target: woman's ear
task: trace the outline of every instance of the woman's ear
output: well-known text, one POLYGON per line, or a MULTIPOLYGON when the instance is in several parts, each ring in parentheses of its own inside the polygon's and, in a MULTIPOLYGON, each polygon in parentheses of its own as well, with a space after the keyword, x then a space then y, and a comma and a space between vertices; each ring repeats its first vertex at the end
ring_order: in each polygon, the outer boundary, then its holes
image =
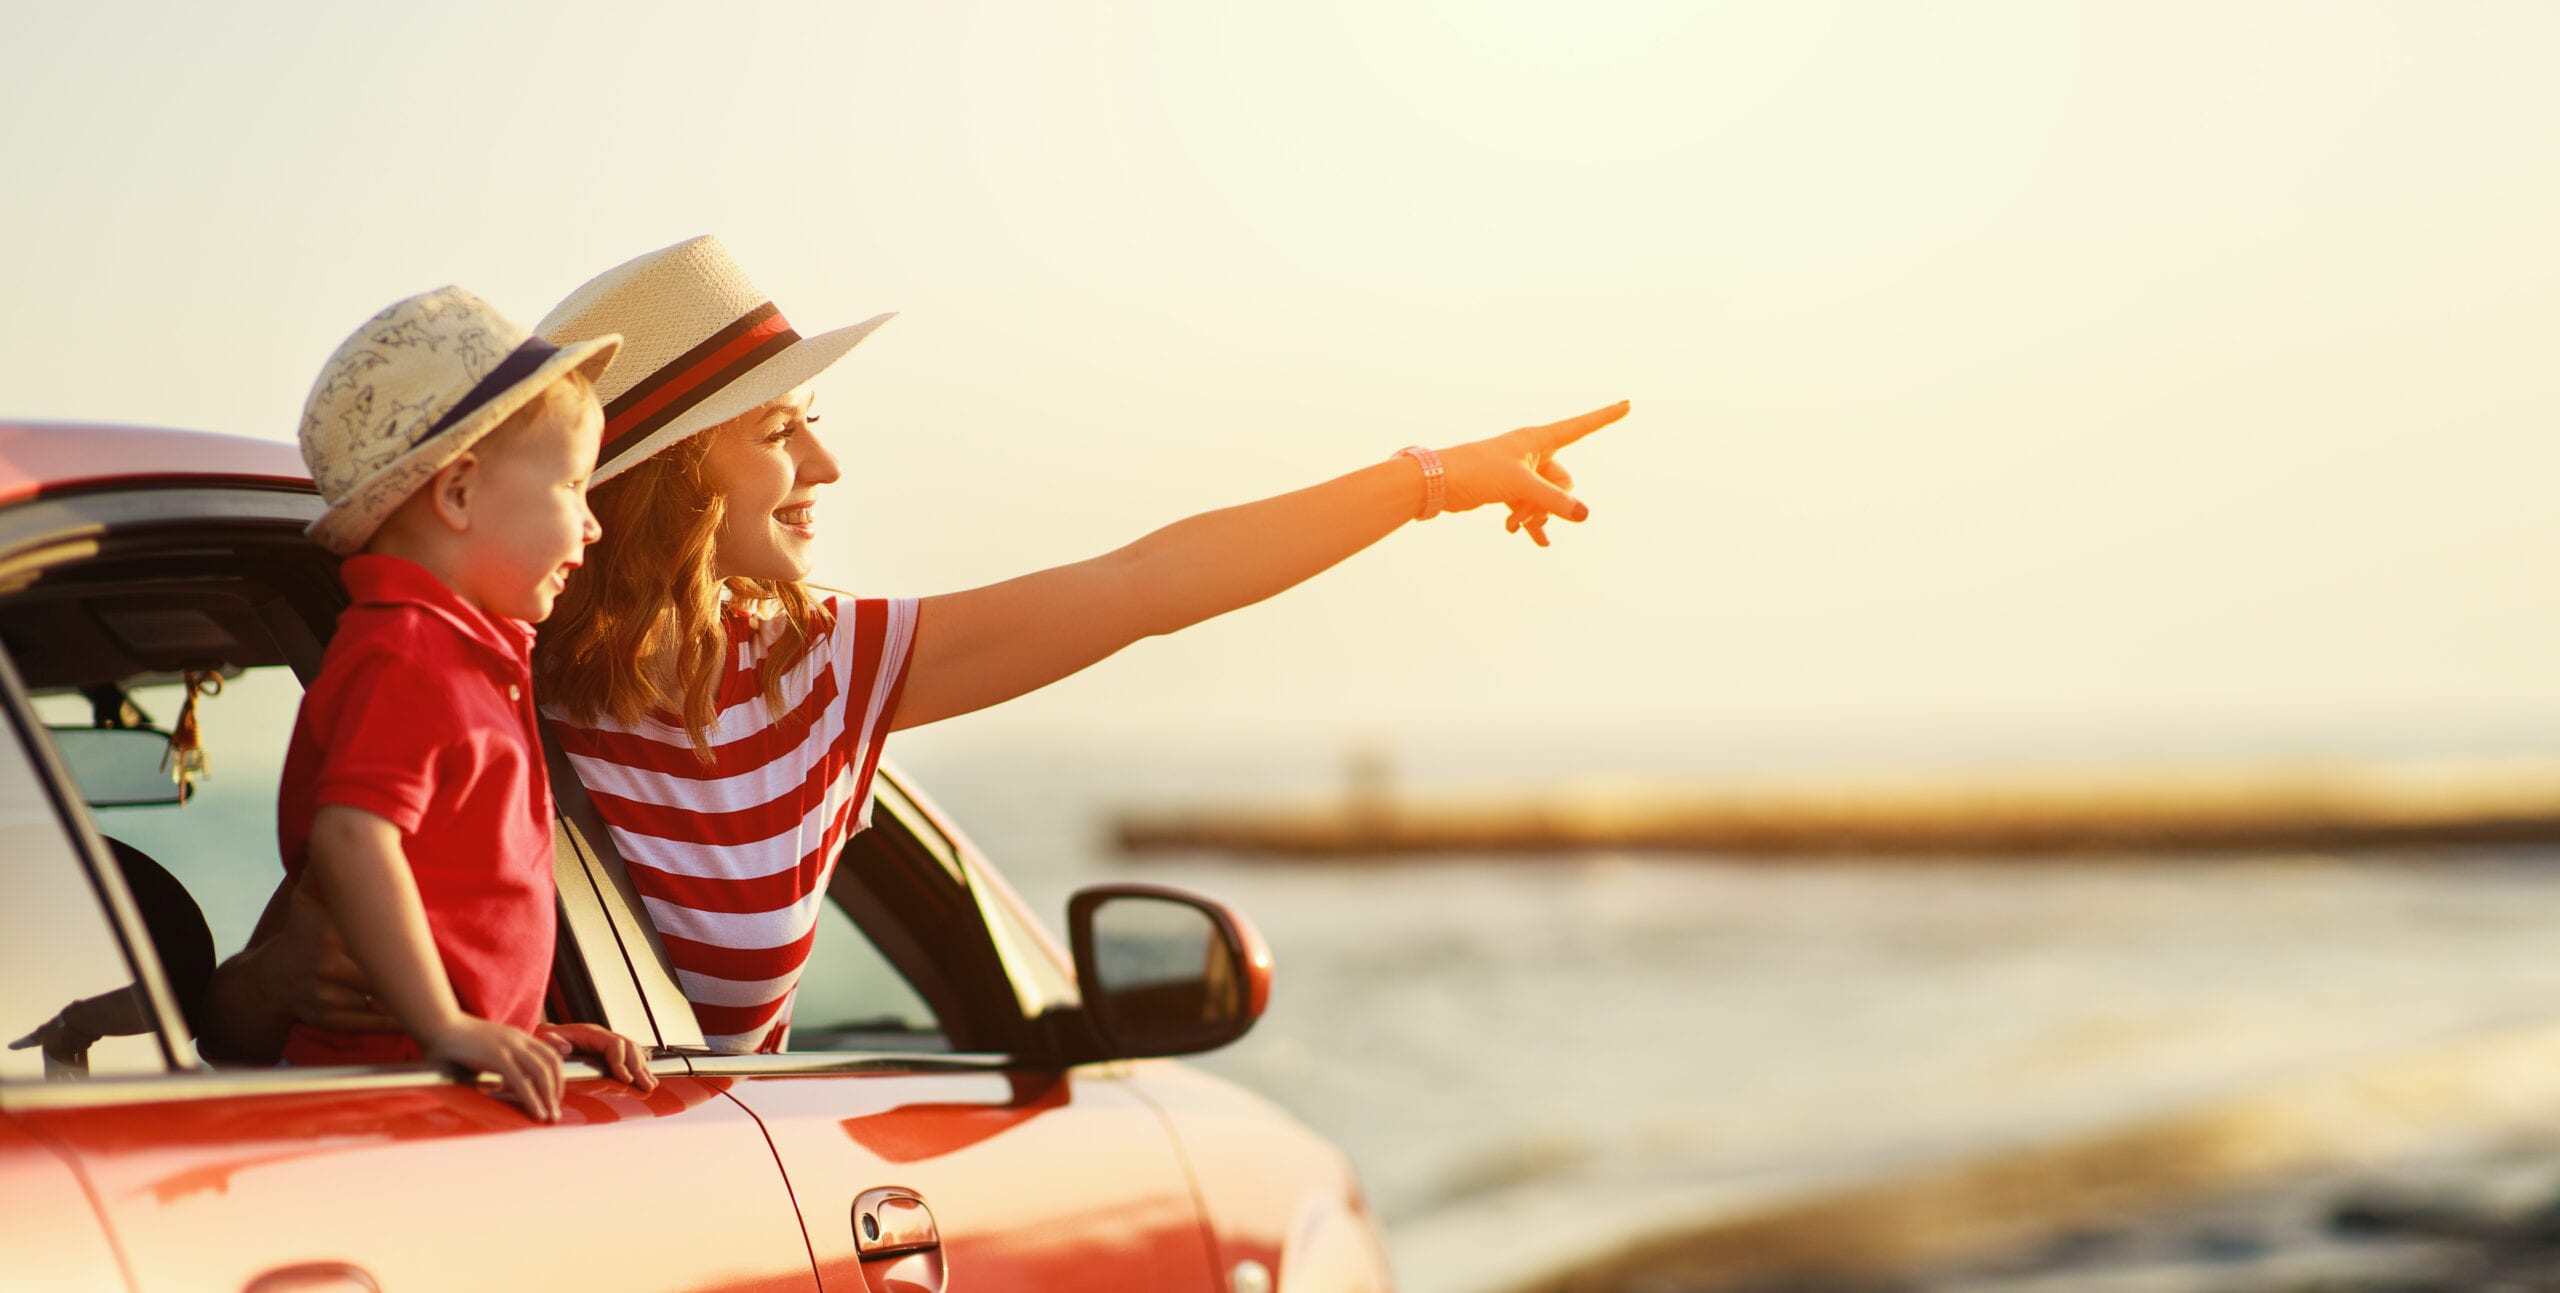
POLYGON ((475 453, 467 451, 434 474, 427 487, 435 517, 455 532, 468 531, 470 523, 470 509, 477 492, 478 459, 475 453))

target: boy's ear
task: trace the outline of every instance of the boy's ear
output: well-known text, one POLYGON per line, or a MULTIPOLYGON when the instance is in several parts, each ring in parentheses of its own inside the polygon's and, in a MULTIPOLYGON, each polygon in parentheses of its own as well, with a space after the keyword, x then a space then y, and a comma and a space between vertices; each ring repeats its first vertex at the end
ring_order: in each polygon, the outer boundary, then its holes
POLYGON ((475 453, 468 450, 434 474, 427 486, 435 517, 456 532, 469 529, 470 507, 476 496, 479 461, 475 453))

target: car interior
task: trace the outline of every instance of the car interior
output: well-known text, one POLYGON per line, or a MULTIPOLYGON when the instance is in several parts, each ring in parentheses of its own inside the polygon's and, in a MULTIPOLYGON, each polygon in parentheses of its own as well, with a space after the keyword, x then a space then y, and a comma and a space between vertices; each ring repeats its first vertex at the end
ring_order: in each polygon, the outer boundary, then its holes
MULTIPOLYGON (((212 965, 243 948, 282 875, 274 817, 277 780, 303 681, 317 674, 326 638, 344 598, 329 558, 306 542, 262 537, 222 543, 196 535, 165 545, 123 545, 13 571, 0 584, 0 641, 87 802, 91 821, 124 876, 191 1031, 212 965), (203 772, 182 795, 164 768, 185 761, 190 744, 200 750, 203 772)), ((854 838, 838 867, 795 1009, 792 1051, 993 1051, 1009 1049, 1023 1023, 1010 998, 1001 958, 979 920, 966 871, 923 817, 902 803, 854 838)), ((576 957, 564 955, 556 970, 551 1012, 557 1020, 601 1018, 576 957)))

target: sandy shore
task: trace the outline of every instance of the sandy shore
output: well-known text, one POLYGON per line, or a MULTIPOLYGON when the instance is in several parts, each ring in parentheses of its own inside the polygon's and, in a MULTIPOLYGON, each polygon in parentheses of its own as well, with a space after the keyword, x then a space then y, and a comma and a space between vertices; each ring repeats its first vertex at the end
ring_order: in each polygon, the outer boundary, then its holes
POLYGON ((2380 1170, 2305 1174, 2203 1199, 2175 1208, 2076 1228, 2031 1248, 1944 1270, 1921 1272, 1873 1287, 1898 1293, 2468 1293, 2560 1290, 2560 1139, 2536 1136, 2481 1145, 2457 1145, 2380 1170))
POLYGON ((2560 1139, 2531 1138, 2454 1146, 2385 1168, 2300 1174, 2167 1207, 2074 1226, 2040 1242, 1970 1261, 1899 1273, 1866 1275, 1772 1274, 1718 1280, 1672 1270, 1621 1269, 1558 1287, 1585 1293, 2483 1293, 2543 1293, 2560 1289, 2560 1139))
POLYGON ((2326 1079, 2299 1082, 2146 1120, 2105 1133, 2017 1148, 1764 1200, 1516 1288, 1521 1293, 2184 1293, 2430 1293, 2486 1289, 2560 1289, 2560 1023, 2488 1035, 2326 1079))

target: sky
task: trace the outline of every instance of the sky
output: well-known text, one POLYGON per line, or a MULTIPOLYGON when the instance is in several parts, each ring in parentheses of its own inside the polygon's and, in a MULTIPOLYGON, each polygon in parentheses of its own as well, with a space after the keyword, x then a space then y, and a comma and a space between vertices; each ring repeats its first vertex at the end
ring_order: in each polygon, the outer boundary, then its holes
POLYGON ((529 324, 591 274, 696 233, 718 232, 803 333, 901 311, 818 387, 822 427, 849 472, 821 501, 820 581, 886 594, 944 592, 1099 553, 1185 514, 1314 483, 1418 442, 1444 445, 1630 398, 1635 413, 1567 454, 1594 519, 1538 551, 1482 512, 1414 526, 1307 587, 917 738, 944 752, 1276 738, 1696 751, 1854 762, 2166 752, 2361 754, 2560 746, 2560 519, 2550 514, 2560 410, 2560 8, 2542 4, 1518 4, 1383 0, 1213 5, 1209 4, 18 5, 0 12, 1 417, 155 423, 290 440, 311 375, 345 332, 392 299, 453 281, 529 324))

